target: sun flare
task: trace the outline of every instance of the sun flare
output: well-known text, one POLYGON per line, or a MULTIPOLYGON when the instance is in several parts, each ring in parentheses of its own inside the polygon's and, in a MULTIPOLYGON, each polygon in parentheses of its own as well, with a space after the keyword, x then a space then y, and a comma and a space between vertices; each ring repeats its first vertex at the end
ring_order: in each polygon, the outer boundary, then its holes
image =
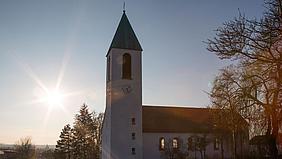
POLYGON ((39 90, 35 91, 35 94, 37 98, 38 99, 34 100, 34 103, 41 103, 49 107, 49 109, 58 108, 62 108, 64 105, 65 98, 67 97, 67 94, 63 93, 62 90, 56 89, 50 89, 46 88, 45 90, 41 89, 37 89, 39 90))
POLYGON ((62 93, 58 90, 56 90, 48 92, 47 96, 46 101, 49 105, 50 106, 54 107, 55 106, 61 106, 63 103, 64 98, 62 93))
POLYGON ((64 112, 64 114, 69 116, 70 114, 68 110, 65 106, 66 102, 70 102, 69 101, 70 96, 76 96, 82 93, 83 93, 83 91, 67 92, 63 91, 61 88, 63 82, 63 78, 65 73, 70 56, 70 52, 66 51, 63 58, 61 68, 59 69, 59 73, 56 82, 54 86, 48 88, 46 84, 39 78, 28 64, 21 61, 19 61, 19 63, 23 68, 25 72, 29 75, 34 82, 35 82, 36 86, 33 90, 34 95, 34 99, 28 102, 28 104, 36 104, 42 106, 47 106, 47 110, 44 119, 44 126, 47 123, 51 114, 54 109, 58 109, 64 112))

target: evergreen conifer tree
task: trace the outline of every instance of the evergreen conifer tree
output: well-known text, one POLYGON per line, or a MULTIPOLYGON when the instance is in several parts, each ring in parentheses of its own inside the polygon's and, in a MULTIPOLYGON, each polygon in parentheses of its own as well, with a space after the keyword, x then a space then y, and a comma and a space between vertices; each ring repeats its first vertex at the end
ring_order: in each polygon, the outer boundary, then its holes
POLYGON ((93 135, 94 123, 92 118, 92 114, 89 112, 88 107, 86 104, 83 104, 80 109, 79 114, 76 114, 75 118, 74 127, 74 140, 73 144, 75 156, 84 159, 92 158, 93 154, 94 150, 95 152, 94 145, 94 140, 93 135))
POLYGON ((83 104, 80 109, 78 114, 75 115, 75 119, 73 129, 68 125, 65 126, 61 133, 60 138, 57 142, 55 153, 56 158, 61 159, 78 159, 76 158, 83 159, 100 159, 101 157, 100 152, 101 154, 101 131, 103 119, 103 113, 97 114, 95 111, 91 113, 88 108, 87 104, 83 104))
POLYGON ((72 141, 73 141, 72 129, 68 123, 62 130, 61 135, 60 133, 60 138, 57 142, 56 148, 55 150, 55 154, 56 158, 65 159, 71 159, 72 157, 72 141))

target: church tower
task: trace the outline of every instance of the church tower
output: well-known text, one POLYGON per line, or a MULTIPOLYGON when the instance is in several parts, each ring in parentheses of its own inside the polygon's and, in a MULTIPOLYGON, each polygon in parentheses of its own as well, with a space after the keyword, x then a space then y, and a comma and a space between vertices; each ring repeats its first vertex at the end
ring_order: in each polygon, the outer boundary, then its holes
POLYGON ((142 49, 140 44, 124 11, 106 57, 107 59, 106 88, 106 108, 102 132, 102 159, 143 159, 142 136, 142 64, 142 49))

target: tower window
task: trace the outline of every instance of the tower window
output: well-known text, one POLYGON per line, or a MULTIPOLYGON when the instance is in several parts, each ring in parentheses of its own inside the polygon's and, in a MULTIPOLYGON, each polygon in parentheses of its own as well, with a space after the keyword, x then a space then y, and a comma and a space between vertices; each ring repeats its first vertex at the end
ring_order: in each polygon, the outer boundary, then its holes
POLYGON ((131 55, 127 53, 126 52, 123 56, 122 71, 122 79, 131 79, 131 70, 132 72, 131 67, 131 55))
POLYGON ((164 150, 165 148, 165 141, 164 137, 161 137, 159 141, 159 148, 160 150, 164 150))
POLYGON ((135 148, 132 148, 131 151, 132 155, 135 155, 136 153, 136 152, 135 148))
POLYGON ((178 143, 179 145, 178 140, 178 138, 174 138, 172 142, 172 145, 173 149, 178 149, 179 147, 178 143))
POLYGON ((135 133, 132 133, 132 140, 135 140, 136 136, 135 133))
POLYGON ((136 123, 135 118, 131 118, 131 121, 132 125, 136 125, 136 123))

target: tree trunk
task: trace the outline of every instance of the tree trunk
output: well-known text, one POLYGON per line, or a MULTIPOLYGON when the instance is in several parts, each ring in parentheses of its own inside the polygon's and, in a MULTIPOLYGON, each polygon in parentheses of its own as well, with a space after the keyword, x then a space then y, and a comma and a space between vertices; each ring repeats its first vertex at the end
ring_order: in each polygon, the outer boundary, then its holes
POLYGON ((232 143, 233 147, 231 148, 233 148, 232 153, 232 158, 235 159, 236 159, 236 144, 235 139, 236 141, 235 136, 235 132, 236 131, 232 130, 232 143))
POLYGON ((202 150, 200 151, 201 159, 203 159, 203 154, 202 150))
POLYGON ((270 115, 267 114, 267 129, 266 134, 268 137, 271 133, 271 122, 270 115))
POLYGON ((221 159, 224 159, 224 152, 223 141, 223 137, 221 135, 220 141, 221 139, 220 143, 221 147, 221 159))
POLYGON ((195 159, 196 159, 196 143, 194 146, 194 151, 195 159))
POLYGON ((272 113, 272 133, 270 137, 270 146, 271 154, 274 159, 277 159, 278 155, 278 150, 276 144, 276 140, 277 142, 279 128, 277 118, 276 113, 272 113))
MULTIPOLYGON (((276 87, 277 87, 275 91, 274 90, 274 95, 272 103, 271 116, 271 122, 272 130, 270 140, 270 147, 272 158, 276 159, 278 156, 278 150, 276 144, 277 139, 279 130, 279 125, 277 114, 277 108, 279 105, 279 94, 280 90, 279 90, 281 86, 280 82, 280 78, 282 75, 280 75, 280 64, 277 65, 278 72, 277 76, 279 77, 276 80, 276 87)), ((279 9, 281 9, 280 7, 280 3, 281 1, 279 0, 279 9)))
POLYGON ((240 142, 240 158, 244 158, 242 157, 246 154, 243 154, 243 138, 242 133, 239 134, 240 142))

